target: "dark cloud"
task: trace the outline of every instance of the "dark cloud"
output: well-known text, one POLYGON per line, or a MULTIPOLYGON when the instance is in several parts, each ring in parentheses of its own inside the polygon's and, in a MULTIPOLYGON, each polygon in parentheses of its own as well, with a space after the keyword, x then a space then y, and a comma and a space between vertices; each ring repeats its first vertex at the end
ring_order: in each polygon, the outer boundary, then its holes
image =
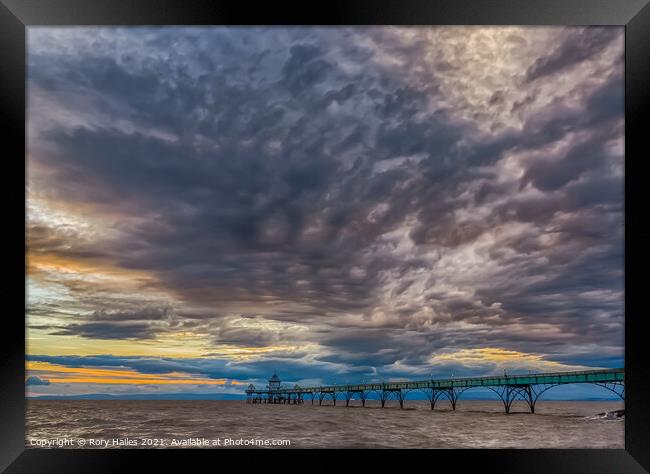
POLYGON ((49 333, 53 335, 78 335, 86 338, 99 339, 150 339, 154 337, 155 333, 155 329, 149 324, 145 322, 139 323, 121 323, 103 322, 99 323, 89 322, 87 323, 73 324, 67 325, 64 329, 49 333))
POLYGON ((564 187, 570 182, 578 179, 586 172, 596 172, 606 163, 606 142, 614 138, 619 134, 605 132, 589 137, 586 141, 576 144, 557 161, 549 161, 536 159, 526 171, 521 182, 522 187, 530 182, 541 191, 554 191, 564 187))
MULTIPOLYGON (((40 328, 50 330, 49 334, 56 335, 76 335, 87 338, 96 339, 152 339, 159 333, 164 332, 174 326, 172 319, 174 314, 170 308, 143 307, 145 308, 131 308, 120 311, 100 309, 87 316, 75 315, 74 321, 82 320, 81 324, 76 322, 61 326, 40 326, 40 328)), ((34 328, 39 328, 39 326, 30 326, 34 328)))
POLYGON ((565 31, 564 40, 557 48, 548 55, 538 58, 526 73, 526 79, 531 82, 548 75, 557 73, 574 66, 600 53, 614 40, 620 38, 620 33, 618 29, 613 27, 588 27, 583 29, 569 28, 565 31))
MULTIPOLYGON (((137 40, 148 53, 97 51, 75 55, 35 52, 29 57, 30 91, 93 117, 85 125, 66 116, 30 138, 31 189, 51 200, 109 217, 115 235, 100 241, 52 221, 34 219, 28 226, 28 252, 93 262, 110 262, 115 268, 152 274, 148 287, 170 294, 180 307, 147 306, 89 290, 91 283, 71 277, 60 283, 89 311, 69 311, 65 324, 35 324, 56 334, 101 339, 149 339, 178 330, 198 331, 216 345, 257 348, 291 344, 316 344, 324 353, 312 354, 315 368, 279 352, 253 364, 225 362, 126 360, 135 370, 183 370, 210 376, 256 378, 279 364, 292 378, 401 373, 428 366, 431 355, 445 349, 494 346, 547 354, 554 349, 563 362, 586 360, 574 346, 598 345, 622 333, 622 232, 623 226, 622 157, 615 144, 622 138, 623 96, 621 68, 612 65, 610 75, 595 85, 576 84, 570 98, 557 96, 541 107, 536 101, 539 91, 528 83, 492 91, 486 99, 495 111, 511 104, 522 125, 487 134, 481 131, 481 118, 459 118, 447 99, 436 76, 423 83, 407 79, 430 44, 421 38, 407 43, 370 28, 363 47, 353 41, 354 31, 297 29, 284 31, 236 29, 199 34, 195 31, 122 30, 125 40, 137 40), (516 156, 515 174, 503 173, 506 161, 516 156), (388 57, 406 58, 401 69, 384 60, 388 57)), ((527 72, 527 80, 541 82, 596 58, 621 32, 613 28, 568 29, 547 56, 538 58, 527 72)), ((36 303, 30 310, 44 318, 50 309, 36 303)), ((507 41, 526 48, 527 40, 511 34, 507 41)), ((437 62, 438 74, 453 69, 437 62)))
POLYGON ((331 64, 325 60, 319 58, 323 53, 322 49, 318 46, 305 44, 291 46, 289 58, 283 66, 282 70, 283 76, 283 81, 288 89, 294 94, 299 94, 318 83, 322 82, 333 68, 331 64))
POLYGON ((36 376, 30 376, 26 378, 26 382, 25 382, 27 386, 45 386, 50 385, 50 381, 46 379, 36 376))

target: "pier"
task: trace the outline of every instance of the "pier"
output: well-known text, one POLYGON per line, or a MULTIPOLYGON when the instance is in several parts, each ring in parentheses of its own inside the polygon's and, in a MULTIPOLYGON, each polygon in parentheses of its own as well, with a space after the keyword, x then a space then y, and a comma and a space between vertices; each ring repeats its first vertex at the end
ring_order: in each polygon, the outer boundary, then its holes
POLYGON ((534 413, 536 403, 541 395, 548 390, 559 385, 588 383, 603 387, 618 395, 621 399, 625 400, 624 368, 533 374, 458 378, 355 384, 340 384, 323 386, 303 387, 296 385, 292 387, 283 387, 276 373, 269 381, 269 385, 263 389, 258 389, 252 384, 246 389, 247 403, 284 404, 300 405, 305 403, 305 399, 311 399, 311 405, 315 404, 316 399, 321 406, 324 400, 331 399, 336 407, 337 400, 344 401, 348 408, 353 397, 358 396, 364 408, 369 394, 376 393, 383 409, 390 398, 399 402, 399 407, 404 408, 405 397, 411 391, 421 391, 428 398, 432 411, 439 400, 448 400, 455 411, 460 395, 473 388, 481 387, 489 389, 496 393, 504 405, 505 413, 509 413, 514 401, 521 400, 527 403, 530 413, 534 413))

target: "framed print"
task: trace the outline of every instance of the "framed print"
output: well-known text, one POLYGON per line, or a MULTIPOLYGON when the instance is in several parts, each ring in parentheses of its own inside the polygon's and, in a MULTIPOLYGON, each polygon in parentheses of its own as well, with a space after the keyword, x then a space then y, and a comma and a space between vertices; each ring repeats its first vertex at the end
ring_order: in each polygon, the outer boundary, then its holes
POLYGON ((306 8, 253 7, 227 2, 2 1, 2 103, 10 170, 8 198, 12 236, 24 235, 25 258, 10 250, 8 269, 25 271, 24 285, 12 276, 6 294, 25 308, 6 311, 2 395, 2 466, 9 472, 110 472, 136 469, 135 459, 160 460, 164 470, 236 456, 287 457, 298 466, 342 449, 379 458, 407 453, 427 462, 473 463, 499 472, 643 472, 648 469, 647 355, 640 274, 644 268, 642 171, 647 95, 650 8, 645 1, 349 2, 306 8))

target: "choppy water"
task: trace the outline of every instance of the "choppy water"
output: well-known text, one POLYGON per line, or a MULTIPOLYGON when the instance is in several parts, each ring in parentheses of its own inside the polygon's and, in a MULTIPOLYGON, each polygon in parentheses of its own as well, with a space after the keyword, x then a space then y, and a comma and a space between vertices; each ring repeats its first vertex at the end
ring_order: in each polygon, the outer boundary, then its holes
POLYGON ((382 410, 377 401, 368 401, 366 408, 338 406, 312 406, 310 400, 303 405, 253 405, 240 401, 28 401, 26 446, 35 447, 33 443, 58 442, 69 438, 71 445, 49 446, 79 448, 78 439, 83 439, 84 448, 92 447, 196 447, 196 439, 207 440, 208 447, 219 449, 214 440, 219 439, 222 447, 227 440, 288 439, 292 448, 624 448, 624 417, 618 417, 612 412, 623 408, 623 402, 563 401, 539 401, 534 414, 524 413, 525 405, 513 405, 514 414, 504 415, 502 402, 465 400, 460 399, 455 412, 442 402, 433 412, 426 401, 405 401, 405 409, 400 410, 396 402, 382 410), (122 444, 112 444, 114 440, 122 440, 122 444))

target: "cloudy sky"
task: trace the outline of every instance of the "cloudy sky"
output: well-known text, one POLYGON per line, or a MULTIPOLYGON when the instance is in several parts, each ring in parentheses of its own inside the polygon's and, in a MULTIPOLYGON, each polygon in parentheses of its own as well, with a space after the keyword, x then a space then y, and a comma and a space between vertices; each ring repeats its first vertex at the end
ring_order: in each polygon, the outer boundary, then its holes
POLYGON ((623 28, 462 27, 260 28, 32 28, 28 30, 27 353, 28 394, 217 392, 234 393, 250 382, 261 384, 275 369, 283 380, 300 384, 440 377, 623 366, 623 175, 624 171, 623 28))

